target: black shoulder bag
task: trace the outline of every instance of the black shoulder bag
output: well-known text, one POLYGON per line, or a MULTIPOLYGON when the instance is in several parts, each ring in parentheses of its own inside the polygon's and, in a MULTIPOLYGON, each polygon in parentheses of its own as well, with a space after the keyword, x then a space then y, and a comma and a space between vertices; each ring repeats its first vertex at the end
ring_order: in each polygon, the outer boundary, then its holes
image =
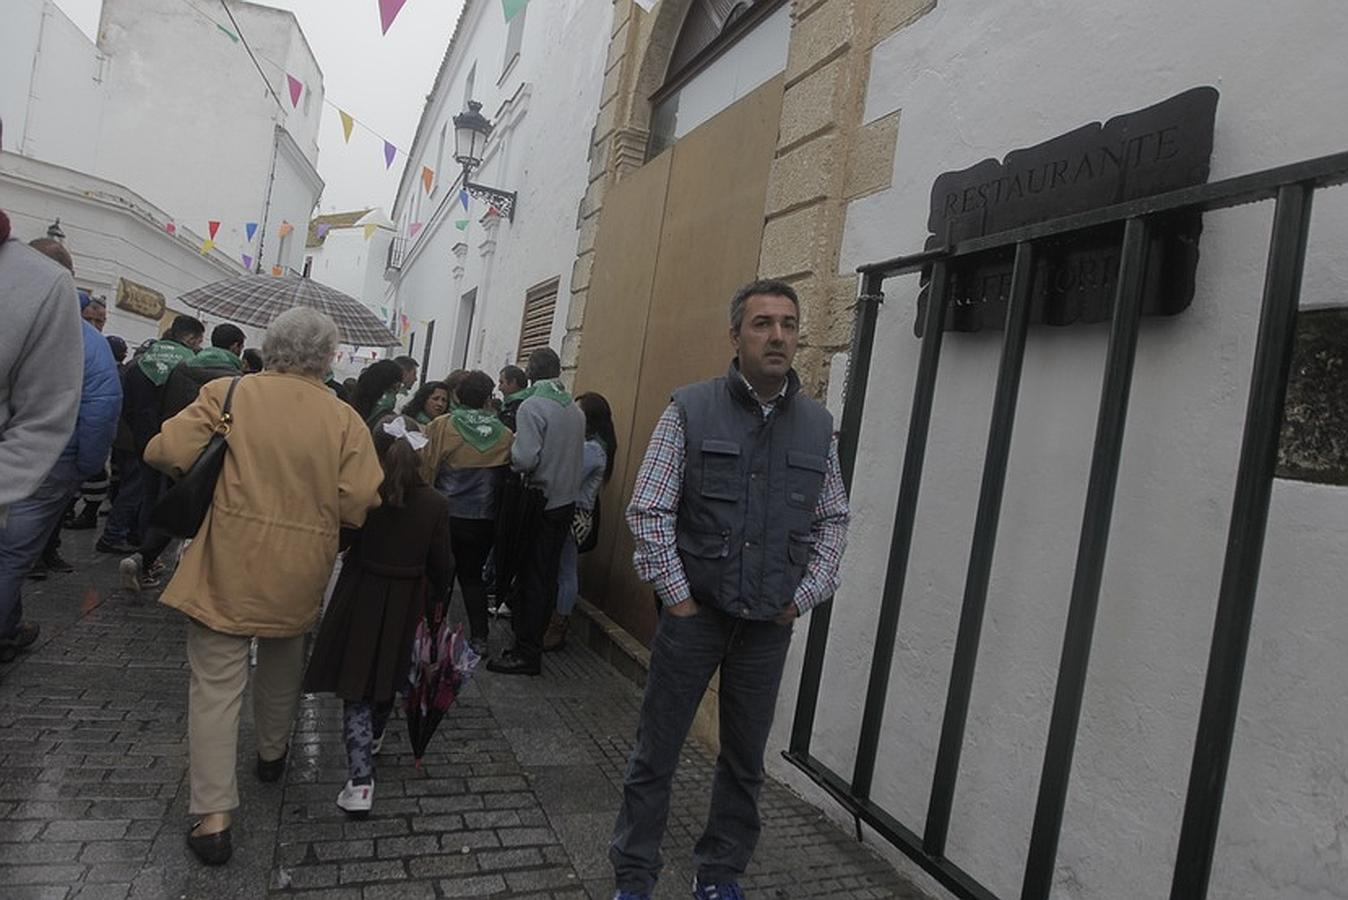
POLYGON ((174 537, 189 538, 195 536, 205 519, 211 505, 216 484, 223 466, 227 449, 227 439, 232 423, 232 398, 241 376, 234 376, 224 402, 220 419, 208 443, 191 467, 164 493, 151 513, 150 525, 174 537))

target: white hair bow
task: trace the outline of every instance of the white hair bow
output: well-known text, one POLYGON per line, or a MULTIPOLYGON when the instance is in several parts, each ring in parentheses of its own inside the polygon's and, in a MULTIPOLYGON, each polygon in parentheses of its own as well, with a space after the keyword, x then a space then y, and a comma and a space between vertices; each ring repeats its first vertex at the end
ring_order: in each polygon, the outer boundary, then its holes
POLYGON ((430 441, 424 434, 415 430, 409 431, 403 417, 396 417, 384 423, 382 427, 385 432, 395 438, 401 438, 407 441, 413 449, 419 451, 430 441))

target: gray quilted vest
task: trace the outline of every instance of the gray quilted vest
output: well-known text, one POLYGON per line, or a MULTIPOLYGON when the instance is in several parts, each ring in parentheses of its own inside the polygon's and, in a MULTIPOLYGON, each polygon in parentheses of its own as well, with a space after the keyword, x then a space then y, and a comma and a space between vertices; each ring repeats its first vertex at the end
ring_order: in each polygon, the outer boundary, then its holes
POLYGON ((766 419, 759 403, 733 365, 726 376, 679 388, 671 397, 682 414, 685 437, 685 465, 677 527, 677 547, 695 599, 742 618, 761 620, 776 617, 791 601, 808 563, 815 506, 824 482, 833 427, 831 414, 819 403, 800 393, 800 382, 793 369, 788 375, 787 391, 766 419))

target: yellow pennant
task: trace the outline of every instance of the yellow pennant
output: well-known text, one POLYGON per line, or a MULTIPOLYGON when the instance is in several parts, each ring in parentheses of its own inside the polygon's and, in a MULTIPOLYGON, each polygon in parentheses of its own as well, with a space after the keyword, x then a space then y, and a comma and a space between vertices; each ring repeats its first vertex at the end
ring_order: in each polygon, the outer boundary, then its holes
POLYGON ((434 179, 434 172, 428 167, 423 166, 422 177, 423 186, 428 195, 431 193, 434 179))
POLYGON ((379 225, 372 223, 368 223, 363 226, 364 239, 368 240, 373 236, 379 225))
POLYGON ((208 253, 214 248, 215 244, 213 240, 208 238, 208 239, 203 240, 200 251, 203 256, 208 253))
POLYGON ((348 144, 354 125, 354 120, 350 115, 343 111, 339 110, 339 114, 344 134, 344 141, 348 144))

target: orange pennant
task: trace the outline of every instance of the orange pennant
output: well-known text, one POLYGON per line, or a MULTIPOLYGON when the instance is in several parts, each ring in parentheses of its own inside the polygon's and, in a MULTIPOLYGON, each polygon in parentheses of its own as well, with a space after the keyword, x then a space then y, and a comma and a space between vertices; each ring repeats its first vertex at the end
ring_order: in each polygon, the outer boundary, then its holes
POLYGON ((279 277, 283 275, 283 270, 281 266, 272 266, 272 276, 279 277))
POLYGON ((425 191, 429 195, 432 190, 434 179, 434 172, 428 167, 423 166, 422 176, 422 180, 425 191))
POLYGON ((278 227, 278 236, 283 238, 293 232, 294 226, 286 220, 278 227))

